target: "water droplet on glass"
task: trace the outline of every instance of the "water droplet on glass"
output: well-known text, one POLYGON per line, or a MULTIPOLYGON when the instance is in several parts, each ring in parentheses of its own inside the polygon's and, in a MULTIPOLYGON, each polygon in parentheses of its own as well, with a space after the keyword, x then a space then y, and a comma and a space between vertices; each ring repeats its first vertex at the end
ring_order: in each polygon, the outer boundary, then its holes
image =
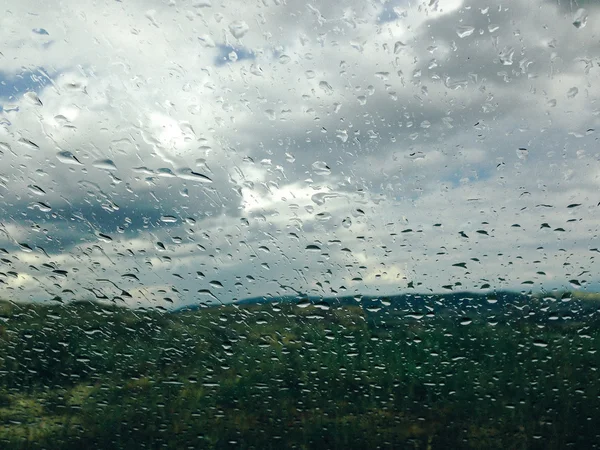
POLYGON ((587 23, 588 15, 586 9, 582 8, 579 8, 576 12, 573 18, 573 24, 576 28, 580 29, 585 27, 587 23))
POLYGON ((333 93, 333 89, 331 85, 326 81, 321 81, 320 83, 319 81, 319 86, 326 94, 330 95, 333 93))
POLYGON ((99 169, 110 171, 115 171, 118 169, 117 168, 113 161, 109 159, 103 159, 101 160, 97 160, 92 163, 92 166, 99 169))
POLYGON ((126 273, 121 275, 122 278, 134 281, 139 281, 139 278, 134 274, 130 273, 126 273))
POLYGON ((28 187, 29 191, 36 195, 41 196, 45 195, 46 193, 43 189, 36 185, 29 185, 28 187))
POLYGON ((474 27, 470 26, 461 26, 457 28, 456 32, 459 37, 460 38, 464 38, 472 35, 475 29, 474 27))
POLYGON ((65 164, 71 165, 75 165, 79 166, 83 164, 69 151, 61 151, 56 154, 57 159, 61 162, 65 164))
MULTIPOLYGON (((195 172, 188 168, 181 168, 176 171, 176 176, 182 179, 192 181, 196 181, 202 183, 212 183, 212 179, 205 175, 200 173, 195 172)), ((162 169, 165 173, 169 172, 173 173, 168 169, 162 169)))
POLYGON ((568 98, 573 98, 577 95, 579 91, 577 87, 572 87, 568 90, 567 95, 568 98))
POLYGON ((159 219, 164 223, 175 223, 178 221, 177 217, 170 215, 164 215, 159 219))
POLYGON ((312 167, 315 173, 319 175, 328 175, 331 173, 331 169, 329 167, 325 162, 321 161, 317 161, 312 164, 312 167))
POLYGON ((526 148, 518 148, 516 151, 516 153, 519 159, 526 159, 529 153, 528 149, 526 148))
POLYGON ((403 48, 404 47, 407 45, 400 41, 396 41, 394 45, 394 54, 399 54, 403 48))
POLYGON ((238 20, 233 22, 229 24, 229 29, 232 35, 237 39, 239 39, 243 37, 249 30, 249 26, 245 21, 241 20, 238 20))
POLYGON ((311 305, 310 301, 306 298, 301 299, 297 304, 295 305, 301 308, 306 308, 311 305))
POLYGON ((24 98, 30 103, 36 106, 43 106, 42 102, 38 96, 35 92, 28 92, 24 94, 24 98))

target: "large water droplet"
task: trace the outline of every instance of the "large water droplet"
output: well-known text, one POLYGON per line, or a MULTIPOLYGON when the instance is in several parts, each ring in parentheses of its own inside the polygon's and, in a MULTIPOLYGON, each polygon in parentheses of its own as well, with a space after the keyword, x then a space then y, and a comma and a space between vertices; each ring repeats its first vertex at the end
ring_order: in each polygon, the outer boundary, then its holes
POLYGON ((475 29, 474 27, 470 26, 461 26, 457 28, 456 32, 459 37, 460 38, 464 38, 472 35, 475 29))
POLYGON ((28 187, 29 191, 36 195, 42 196, 46 194, 46 193, 43 189, 36 185, 29 185, 28 187))
POLYGON ((97 160, 92 163, 92 166, 99 169, 110 171, 115 171, 118 169, 117 168, 113 161, 109 159, 104 159, 102 160, 97 160))
POLYGON ((229 29, 231 33, 236 39, 240 39, 241 38, 249 31, 249 27, 247 23, 242 20, 238 20, 233 22, 229 24, 229 29))
POLYGON ((176 171, 176 176, 182 179, 204 183, 212 183, 212 179, 207 176, 200 173, 195 172, 188 168, 181 168, 176 171))
POLYGON ((61 151, 56 154, 57 159, 61 162, 65 164, 72 165, 79 165, 77 166, 84 165, 69 151, 61 151))
POLYGON ((573 25, 577 28, 579 29, 585 27, 587 23, 588 16, 587 11, 583 8, 579 8, 576 12, 573 18, 573 25))

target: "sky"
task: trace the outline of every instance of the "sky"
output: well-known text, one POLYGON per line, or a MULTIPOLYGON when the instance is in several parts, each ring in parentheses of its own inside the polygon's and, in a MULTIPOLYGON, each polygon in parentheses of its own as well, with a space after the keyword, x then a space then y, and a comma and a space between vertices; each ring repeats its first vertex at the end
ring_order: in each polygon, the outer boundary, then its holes
POLYGON ((598 145, 600 78, 600 4, 560 0, 516 0, 504 3, 453 0, 399 1, 173 1, 152 0, 35 2, 8 0, 0 13, 0 248, 0 297, 15 301, 99 299, 137 307, 175 307, 190 304, 302 293, 315 296, 384 295, 405 292, 583 289, 598 290, 600 278, 600 151, 598 145))

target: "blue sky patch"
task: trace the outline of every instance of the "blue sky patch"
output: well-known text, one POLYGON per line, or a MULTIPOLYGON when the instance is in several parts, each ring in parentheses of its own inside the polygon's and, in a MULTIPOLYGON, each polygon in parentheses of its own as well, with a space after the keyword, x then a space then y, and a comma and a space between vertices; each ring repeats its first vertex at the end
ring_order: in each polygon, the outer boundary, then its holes
POLYGON ((230 52, 235 52, 237 56, 237 61, 248 60, 254 60, 256 56, 254 52, 251 50, 240 47, 235 48, 229 45, 218 44, 217 47, 218 53, 215 59, 215 63, 218 67, 226 64, 232 62, 229 58, 230 52))
POLYGON ((34 92, 38 93, 50 83, 50 78, 46 71, 42 68, 37 68, 30 71, 26 71, 16 75, 10 74, 0 71, 0 111, 4 111, 3 107, 4 103, 14 101, 20 96, 27 92, 34 92))

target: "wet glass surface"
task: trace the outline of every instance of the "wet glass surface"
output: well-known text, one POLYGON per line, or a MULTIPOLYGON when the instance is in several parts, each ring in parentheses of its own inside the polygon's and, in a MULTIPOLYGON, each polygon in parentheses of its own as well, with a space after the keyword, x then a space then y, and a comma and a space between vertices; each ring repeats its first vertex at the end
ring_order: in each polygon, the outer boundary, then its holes
POLYGON ((454 0, 343 2, 161 0, 33 2, 8 0, 0 8, 0 445, 7 449, 130 448, 268 448, 553 449, 598 447, 600 268, 600 157, 598 142, 600 83, 599 5, 594 1, 516 0, 506 4, 454 0))

